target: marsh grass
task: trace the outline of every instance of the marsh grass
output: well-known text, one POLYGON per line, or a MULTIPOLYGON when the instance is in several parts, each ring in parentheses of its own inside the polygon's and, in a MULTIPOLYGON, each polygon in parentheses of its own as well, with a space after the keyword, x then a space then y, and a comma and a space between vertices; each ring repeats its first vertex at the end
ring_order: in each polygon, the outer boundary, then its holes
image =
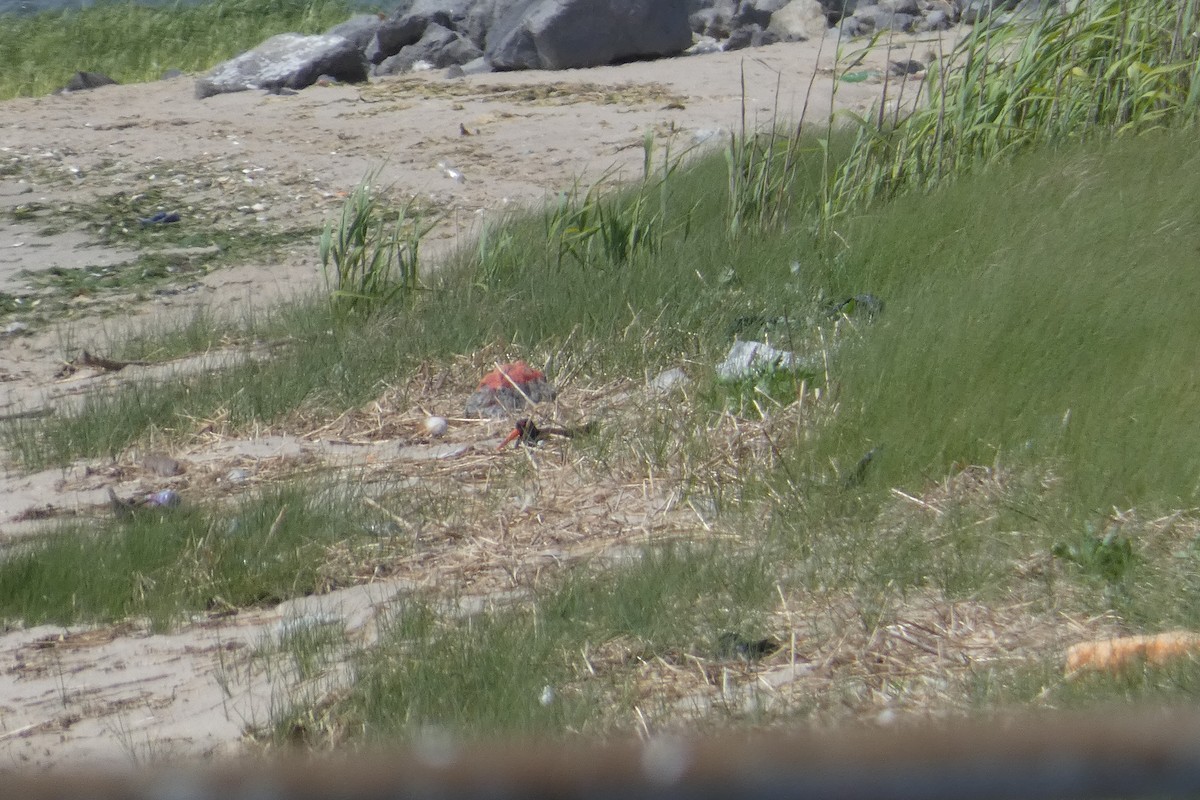
POLYGON ((1051 3, 1033 25, 976 25, 962 42, 929 69, 924 104, 908 117, 888 117, 881 106, 877 114, 858 118, 858 138, 849 158, 837 167, 826 222, 853 209, 915 189, 927 189, 947 179, 1016 154, 1034 145, 1093 140, 1163 128, 1194 118, 1200 104, 1200 4, 1194 0, 1166 3, 1143 0, 1098 0, 1078 3, 1073 11, 1064 15, 1051 3))
POLYGON ((44 95, 64 86, 76 71, 100 71, 122 83, 156 81, 166 70, 201 71, 257 45, 272 35, 285 32, 318 33, 350 17, 351 7, 341 0, 218 0, 211 2, 152 7, 122 2, 103 2, 90 7, 31 15, 0 15, 0 99, 44 95))
POLYGON ((845 290, 868 289, 888 301, 885 313, 858 338, 850 338, 835 359, 842 407, 813 464, 830 457, 830 445, 844 458, 884 444, 873 484, 913 487, 948 474, 954 464, 1054 464, 1075 495, 1071 502, 1082 518, 1112 506, 1190 507, 1197 496, 1200 445, 1195 404, 1186 401, 1198 377, 1181 344, 1200 334, 1188 296, 1197 289, 1195 271, 1185 268, 1196 245, 1196 185, 1187 177, 1197 166, 1195 132, 1185 130, 1023 157, 1000 169, 989 169, 931 196, 913 196, 864 216, 845 229, 850 246, 826 262, 825 282, 845 290))
POLYGON ((62 523, 54 533, 12 547, 0 564, 0 617, 32 624, 51 622, 64 625, 91 622, 103 623, 143 617, 161 628, 204 612, 278 603, 285 599, 328 589, 336 577, 323 572, 326 548, 337 541, 366 538, 369 514, 349 489, 295 485, 244 497, 230 508, 185 504, 170 510, 140 509, 127 519, 92 520, 62 523))
POLYGON ((420 288, 420 243, 436 222, 423 220, 415 212, 412 204, 394 211, 386 206, 379 193, 377 171, 363 178, 345 201, 339 221, 328 223, 320 238, 318 252, 334 312, 341 317, 356 314, 367 317, 386 307, 396 305, 401 298, 409 297, 420 288))
MULTIPOLYGON (((520 603, 465 616, 448 615, 431 606, 416 603, 398 608, 382 645, 361 658, 353 688, 330 712, 340 730, 371 740, 416 737, 434 727, 455 735, 602 733, 611 727, 628 729, 634 725, 638 695, 590 663, 588 654, 617 639, 636 642, 637 659, 651 660, 663 654, 676 660, 681 652, 696 652, 709 658, 722 631, 759 631, 776 592, 760 558, 728 553, 713 547, 650 549, 624 566, 597 574, 582 569, 542 588, 532 604, 520 603)), ((298 720, 285 718, 276 730, 284 739, 294 731, 298 720)))

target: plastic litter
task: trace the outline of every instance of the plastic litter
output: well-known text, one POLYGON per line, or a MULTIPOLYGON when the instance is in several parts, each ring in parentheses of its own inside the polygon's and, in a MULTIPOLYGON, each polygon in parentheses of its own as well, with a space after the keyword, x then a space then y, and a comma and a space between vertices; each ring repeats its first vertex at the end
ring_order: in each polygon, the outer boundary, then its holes
POLYGON ((181 215, 176 212, 157 212, 149 217, 139 218, 138 221, 141 225, 145 226, 177 223, 181 221, 181 215))
POLYGON ((794 354, 788 351, 782 351, 762 342, 734 341, 724 361, 716 366, 717 376, 723 380, 738 380, 755 376, 759 373, 774 369, 791 369, 797 367, 797 360, 794 354))

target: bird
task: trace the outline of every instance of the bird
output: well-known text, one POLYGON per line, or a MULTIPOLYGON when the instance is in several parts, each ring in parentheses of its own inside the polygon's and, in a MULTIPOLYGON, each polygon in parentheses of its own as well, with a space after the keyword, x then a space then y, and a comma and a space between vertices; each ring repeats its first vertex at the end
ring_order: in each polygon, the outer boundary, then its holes
POLYGON ((502 449, 515 440, 518 445, 534 445, 547 439, 551 436, 572 437, 580 434, 593 432, 594 426, 591 422, 581 427, 572 429, 557 427, 539 427, 527 418, 521 418, 516 421, 513 429, 497 448, 502 449))

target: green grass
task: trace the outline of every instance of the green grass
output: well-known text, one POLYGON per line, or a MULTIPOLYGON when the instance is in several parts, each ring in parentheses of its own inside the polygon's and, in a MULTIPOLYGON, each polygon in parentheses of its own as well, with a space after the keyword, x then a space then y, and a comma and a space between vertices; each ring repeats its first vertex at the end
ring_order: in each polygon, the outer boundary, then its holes
POLYGON ((369 539, 371 516, 348 488, 296 486, 247 495, 230 508, 185 503, 172 510, 137 509, 132 518, 63 522, 51 535, 12 547, 0 564, 0 618, 34 624, 45 622, 68 624, 147 618, 161 628, 212 608, 217 610, 278 603, 287 598, 328 590, 334 577, 322 573, 327 546, 369 539))
POLYGON ((190 72, 201 71, 256 46, 271 35, 287 32, 318 33, 350 17, 352 8, 343 0, 219 0, 209 2, 149 8, 132 3, 105 2, 89 8, 31 15, 1 15, 0 25, 0 99, 47 94, 65 85, 76 71, 100 71, 122 83, 156 80, 169 68, 190 72))
POLYGON ((1186 345, 1200 334, 1200 321, 1189 298, 1200 290, 1200 277, 1190 266, 1200 245, 1197 210, 1200 189, 1188 176, 1200 165, 1193 131, 1145 136, 1118 143, 1031 155, 928 196, 912 196, 854 220, 844 231, 850 246, 827 261, 822 281, 851 290, 869 290, 887 299, 887 311, 870 331, 838 353, 836 369, 843 406, 825 444, 843 458, 882 444, 886 448, 874 475, 878 483, 914 487, 947 474, 953 464, 1051 464, 1072 489, 1072 503, 1083 515, 1115 506, 1191 507, 1200 497, 1200 408, 1193 401, 1200 375, 1186 345))
MULTIPOLYGON (((720 633, 731 631, 747 636, 758 635, 762 612, 775 598, 775 588, 761 558, 733 555, 715 547, 650 549, 631 565, 597 575, 581 570, 539 591, 535 602, 457 618, 416 603, 398 608, 383 645, 361 657, 353 689, 331 710, 343 726, 369 740, 416 736, 434 727, 456 735, 602 733, 604 725, 630 726, 635 702, 616 675, 604 676, 611 664, 590 668, 585 655, 620 637, 632 643, 634 657, 648 659, 661 655, 678 660, 681 653, 693 652, 712 659, 720 633), (552 701, 543 696, 547 686, 554 692, 552 701)), ((302 720, 296 716, 282 720, 278 735, 292 737, 302 720)))

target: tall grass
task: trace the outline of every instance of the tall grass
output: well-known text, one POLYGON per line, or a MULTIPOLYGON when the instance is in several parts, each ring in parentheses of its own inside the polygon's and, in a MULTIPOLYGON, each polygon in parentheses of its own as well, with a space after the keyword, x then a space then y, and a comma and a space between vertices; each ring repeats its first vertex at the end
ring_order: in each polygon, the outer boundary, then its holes
POLYGON ((875 474, 881 484, 916 486, 945 475, 954 464, 1045 463, 1072 485, 1081 514, 1127 503, 1190 507, 1200 497, 1200 407, 1191 399, 1200 385, 1200 374, 1187 344, 1200 336, 1200 319, 1191 300, 1200 290, 1200 275, 1192 266, 1198 248, 1200 139, 1189 130, 1056 153, 1042 152, 979 173, 947 189, 883 206, 843 228, 851 247, 828 261, 824 280, 846 292, 869 289, 887 300, 887 310, 871 329, 836 355, 841 407, 827 443, 849 464, 870 447, 885 446, 875 474))
POLYGON ((1038 144, 1137 133, 1194 118, 1200 106, 1200 1, 1191 0, 1170 3, 1151 0, 1087 0, 1065 15, 1052 3, 1032 27, 979 25, 939 63, 930 66, 924 105, 899 121, 885 116, 859 118, 858 137, 850 157, 835 172, 831 217, 907 190, 933 187, 943 180, 1038 144))
POLYGON ((275 603, 328 588, 322 566, 328 545, 367 537, 364 508, 350 491, 309 486, 281 487, 246 496, 229 509, 186 504, 175 509, 137 509, 129 519, 64 523, 52 534, 12 548, 0 563, 0 618, 31 624, 101 622, 137 617, 164 626, 212 608, 223 609, 275 603))
MULTIPOLYGON (((540 592, 534 605, 496 609, 466 617, 451 618, 419 603, 400 609, 380 648, 362 657, 354 686, 333 710, 346 726, 370 740, 418 735, 432 727, 459 735, 601 733, 609 726, 632 727, 637 696, 627 697, 617 675, 605 676, 615 666, 598 658, 594 668, 588 656, 619 638, 631 649, 631 657, 652 660, 655 656, 694 651, 710 657, 722 632, 761 636, 762 610, 774 600, 776 589, 759 558, 725 552, 713 547, 650 549, 627 567, 596 575, 580 569, 540 592)), ((281 729, 290 730, 293 720, 284 720, 281 729)))
POLYGON ((123 83, 157 80, 165 70, 201 71, 253 47, 272 35, 285 32, 317 33, 344 20, 352 13, 346 0, 211 0, 201 3, 178 3, 163 7, 149 7, 130 2, 103 2, 87 8, 23 15, 0 15, 0 100, 20 96, 41 96, 64 86, 76 70, 100 71, 123 83))
POLYGON ((337 316, 359 314, 365 317, 395 303, 403 296, 410 296, 420 287, 420 242, 432 225, 413 213, 412 204, 394 212, 386 207, 378 193, 377 171, 364 178, 345 201, 339 222, 328 222, 320 238, 318 250, 333 309, 337 316))

